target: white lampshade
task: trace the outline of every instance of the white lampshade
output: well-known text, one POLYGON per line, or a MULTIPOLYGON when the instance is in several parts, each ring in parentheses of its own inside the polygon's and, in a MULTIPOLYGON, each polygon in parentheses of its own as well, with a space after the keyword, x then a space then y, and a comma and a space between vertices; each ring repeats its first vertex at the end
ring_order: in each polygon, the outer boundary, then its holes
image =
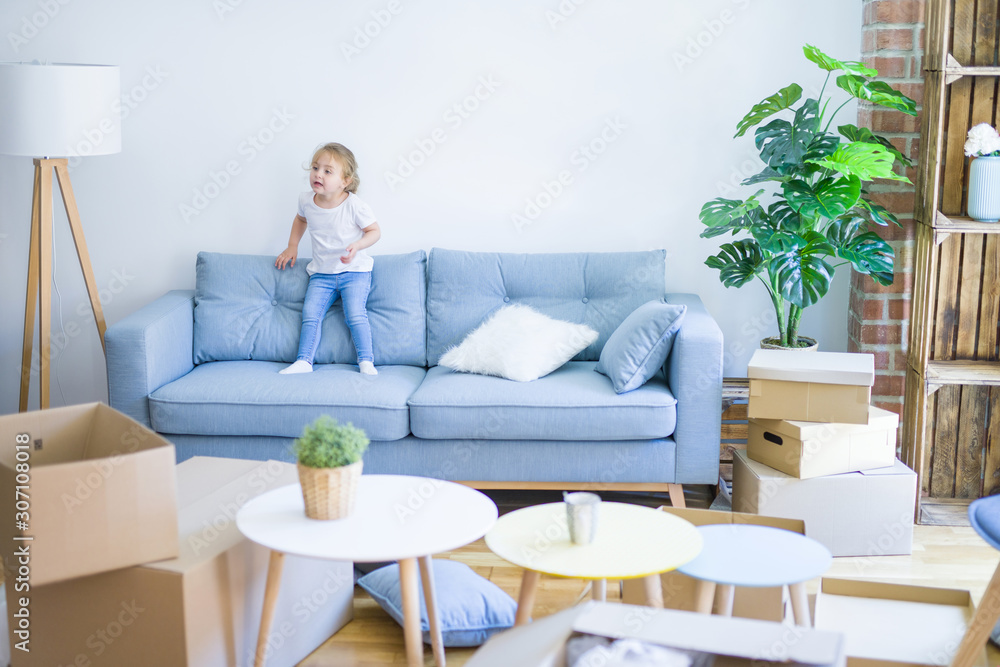
POLYGON ((120 72, 117 66, 75 64, 0 63, 0 154, 54 158, 112 154, 121 152, 121 123, 120 72))

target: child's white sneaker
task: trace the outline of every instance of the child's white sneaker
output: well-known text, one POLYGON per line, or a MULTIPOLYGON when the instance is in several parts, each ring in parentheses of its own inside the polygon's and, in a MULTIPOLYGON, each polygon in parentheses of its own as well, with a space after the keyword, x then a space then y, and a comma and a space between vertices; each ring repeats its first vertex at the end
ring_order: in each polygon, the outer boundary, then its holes
POLYGON ((290 366, 279 371, 280 374, 291 374, 308 373, 313 371, 313 365, 303 360, 297 360, 290 366))
POLYGON ((359 364, 359 369, 362 374, 371 375, 373 376, 378 375, 378 372, 374 365, 372 361, 360 361, 359 364))

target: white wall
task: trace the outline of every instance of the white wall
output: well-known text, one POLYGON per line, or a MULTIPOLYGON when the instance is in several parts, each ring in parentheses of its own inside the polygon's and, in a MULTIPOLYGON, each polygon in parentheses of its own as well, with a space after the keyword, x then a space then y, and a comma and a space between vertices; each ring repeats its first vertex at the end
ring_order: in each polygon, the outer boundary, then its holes
MULTIPOLYGON (((275 255, 285 246, 298 192, 306 188, 302 167, 318 143, 334 140, 350 146, 359 158, 363 197, 373 206, 384 232, 373 253, 393 253, 433 247, 521 252, 616 251, 668 248, 668 289, 700 293, 726 334, 726 375, 745 375, 745 362, 767 328, 770 304, 760 286, 726 291, 703 262, 720 241, 699 239, 698 209, 731 182, 759 169, 750 137, 732 140, 736 123, 754 103, 793 81, 815 89, 823 80, 800 51, 807 41, 842 59, 859 59, 861 4, 787 0, 629 1, 591 0, 476 2, 460 0, 322 2, 247 0, 88 0, 5 0, 0 5, 0 59, 119 64, 126 103, 121 154, 81 160, 71 171, 108 322, 112 324, 172 288, 193 288, 195 255, 202 250, 275 255), (562 173, 568 186, 526 226, 513 220, 562 173), (419 165, 399 184, 386 181, 411 155, 419 165), (375 34, 351 54, 344 51, 366 29, 375 34), (580 150, 589 144, 602 153, 589 160, 580 150), (220 177, 228 162, 238 174, 220 177), (452 108, 465 103, 464 118, 452 108)), ((0 413, 16 412, 32 177, 31 159, 0 156, 0 280, 4 286, 0 327, 0 413)), ((69 333, 54 351, 53 405, 106 399, 105 366, 64 214, 57 210, 55 226, 59 303, 53 331, 69 333)), ((803 331, 820 337, 825 350, 845 349, 848 272, 842 270, 829 297, 804 316, 803 331)), ((846 107, 839 118, 852 122, 854 107, 846 107)))

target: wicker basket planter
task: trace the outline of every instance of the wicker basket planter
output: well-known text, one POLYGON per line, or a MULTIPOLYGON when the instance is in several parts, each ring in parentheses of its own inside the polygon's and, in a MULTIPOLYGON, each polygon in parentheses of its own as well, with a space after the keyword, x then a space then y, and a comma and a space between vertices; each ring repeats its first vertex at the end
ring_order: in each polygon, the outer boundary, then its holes
POLYGON ((298 464, 299 477, 304 499, 306 516, 311 519, 324 520, 333 520, 347 517, 353 512, 359 482, 362 472, 363 460, 346 466, 334 468, 313 468, 298 464))
POLYGON ((808 342, 808 345, 799 347, 786 347, 779 344, 777 337, 770 337, 762 339, 760 343, 761 349, 792 350, 790 351, 816 351, 818 348, 818 343, 815 339, 799 335, 798 340, 808 342))

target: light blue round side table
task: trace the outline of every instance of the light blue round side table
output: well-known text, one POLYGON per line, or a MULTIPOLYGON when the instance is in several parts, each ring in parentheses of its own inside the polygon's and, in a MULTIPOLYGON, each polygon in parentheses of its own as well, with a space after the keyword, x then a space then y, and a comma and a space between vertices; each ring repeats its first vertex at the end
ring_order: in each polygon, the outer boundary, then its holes
POLYGON ((698 556, 677 570, 682 573, 699 580, 696 610, 703 613, 711 613, 716 592, 720 598, 719 611, 721 615, 732 616, 735 586, 756 587, 788 586, 796 625, 811 626, 804 582, 824 574, 833 562, 830 551, 819 542, 794 532, 771 527, 740 524, 702 525, 698 529, 703 539, 703 548, 698 556))

